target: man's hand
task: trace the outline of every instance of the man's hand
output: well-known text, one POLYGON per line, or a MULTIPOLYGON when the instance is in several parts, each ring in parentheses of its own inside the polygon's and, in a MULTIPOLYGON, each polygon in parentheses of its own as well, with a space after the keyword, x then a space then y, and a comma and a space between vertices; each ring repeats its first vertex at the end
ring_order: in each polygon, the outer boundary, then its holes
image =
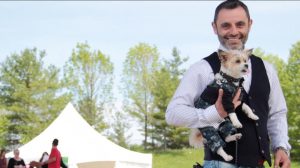
MULTIPOLYGON (((223 118, 227 117, 228 113, 224 110, 224 108, 222 104, 223 90, 224 89, 219 89, 218 99, 217 100, 215 104, 215 106, 220 116, 223 118)), ((241 104, 241 101, 239 99, 241 93, 241 89, 238 89, 238 90, 234 98, 233 99, 232 104, 233 102, 234 108, 235 108, 241 104)))
POLYGON ((284 150, 280 149, 276 151, 275 155, 274 164, 274 168, 280 168, 278 167, 285 168, 290 168, 291 164, 290 160, 288 156, 285 152, 284 150))

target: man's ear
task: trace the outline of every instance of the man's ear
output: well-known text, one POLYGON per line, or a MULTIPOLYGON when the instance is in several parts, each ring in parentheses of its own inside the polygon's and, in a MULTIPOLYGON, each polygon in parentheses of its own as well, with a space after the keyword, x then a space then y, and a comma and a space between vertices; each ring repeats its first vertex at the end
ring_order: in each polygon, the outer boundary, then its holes
POLYGON ((221 62, 223 62, 227 61, 227 60, 229 56, 229 54, 227 52, 220 49, 218 51, 218 55, 221 62))
POLYGON ((212 27, 214 31, 214 32, 217 36, 217 26, 214 21, 213 23, 212 21, 212 27))
POLYGON ((253 22, 253 20, 251 18, 249 21, 249 30, 250 32, 253 22))

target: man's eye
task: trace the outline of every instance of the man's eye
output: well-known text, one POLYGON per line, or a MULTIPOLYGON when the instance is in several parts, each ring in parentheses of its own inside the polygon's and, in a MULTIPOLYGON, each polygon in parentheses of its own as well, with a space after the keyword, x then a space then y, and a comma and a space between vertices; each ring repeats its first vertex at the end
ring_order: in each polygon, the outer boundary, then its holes
POLYGON ((230 24, 226 23, 225 23, 221 25, 223 29, 224 28, 229 28, 230 26, 230 24))
POLYGON ((238 27, 242 27, 246 25, 245 22, 239 22, 235 25, 238 27))

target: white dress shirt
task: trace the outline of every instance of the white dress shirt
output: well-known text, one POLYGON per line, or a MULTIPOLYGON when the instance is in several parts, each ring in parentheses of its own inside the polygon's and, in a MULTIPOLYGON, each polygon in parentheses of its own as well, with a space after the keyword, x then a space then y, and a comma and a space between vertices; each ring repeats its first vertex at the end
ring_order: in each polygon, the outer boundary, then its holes
MULTIPOLYGON (((214 74, 212 69, 208 62, 202 59, 191 66, 184 75, 177 89, 166 110, 166 122, 171 125, 178 126, 182 126, 190 128, 198 128, 208 126, 213 126, 216 128, 224 120, 218 113, 214 104, 205 109, 195 109, 194 104, 195 100, 199 97, 204 90, 214 79, 214 74)), ((268 104, 269 104, 269 117, 267 123, 268 132, 271 139, 271 146, 273 150, 280 146, 288 150, 292 149, 289 143, 287 120, 287 108, 284 96, 277 76, 277 72, 271 64, 263 60, 270 85, 270 92, 268 104)), ((243 84, 244 89, 248 93, 250 88, 252 72, 251 61, 248 61, 250 73, 244 76, 245 80, 243 84)))

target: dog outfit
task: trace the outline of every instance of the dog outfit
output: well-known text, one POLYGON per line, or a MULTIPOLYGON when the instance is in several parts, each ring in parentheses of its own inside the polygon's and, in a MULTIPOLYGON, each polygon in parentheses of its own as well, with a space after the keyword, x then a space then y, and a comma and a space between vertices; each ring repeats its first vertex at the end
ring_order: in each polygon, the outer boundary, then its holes
MULTIPOLYGON (((223 91, 222 103, 226 112, 230 113, 234 113, 234 106, 232 102, 233 98, 235 95, 238 89, 242 84, 244 78, 236 79, 229 76, 222 72, 218 73, 222 76, 222 79, 215 79, 212 84, 208 85, 199 98, 194 102, 195 108, 200 108, 204 109, 211 105, 215 103, 218 97, 218 90, 222 88, 224 92, 223 91), (233 82, 238 82, 239 86, 234 85, 233 82)), ((224 140, 227 136, 235 134, 237 131, 228 118, 226 118, 219 126, 217 129, 212 126, 202 127, 204 128, 198 128, 202 134, 203 138, 205 139, 204 143, 213 151, 211 152, 216 152, 221 147, 225 148, 226 144, 224 140)))

